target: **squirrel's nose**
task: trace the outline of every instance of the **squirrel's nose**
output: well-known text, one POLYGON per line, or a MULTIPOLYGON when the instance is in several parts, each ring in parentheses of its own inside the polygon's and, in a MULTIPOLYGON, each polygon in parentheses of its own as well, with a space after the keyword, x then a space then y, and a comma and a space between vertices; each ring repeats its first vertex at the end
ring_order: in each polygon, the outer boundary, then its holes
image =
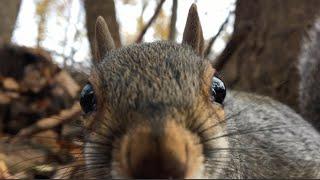
MULTIPOLYGON (((138 154, 133 152, 130 157, 133 161, 129 161, 131 165, 130 164, 131 173, 132 177, 136 179, 163 178, 185 178, 186 165, 183 158, 178 156, 177 153, 165 147, 159 142, 155 141, 151 142, 149 147, 147 147, 139 153, 143 154, 138 154)), ((137 146, 133 146, 130 151, 136 151, 137 146)))
POLYGON ((164 126, 161 134, 154 134, 152 128, 147 126, 136 128, 130 135, 126 136, 122 143, 121 142, 120 151, 124 153, 121 157, 125 159, 120 160, 122 169, 126 177, 142 179, 151 178, 186 178, 188 173, 188 160, 191 155, 189 152, 190 140, 188 143, 188 137, 183 134, 184 129, 173 123, 168 125, 164 126))

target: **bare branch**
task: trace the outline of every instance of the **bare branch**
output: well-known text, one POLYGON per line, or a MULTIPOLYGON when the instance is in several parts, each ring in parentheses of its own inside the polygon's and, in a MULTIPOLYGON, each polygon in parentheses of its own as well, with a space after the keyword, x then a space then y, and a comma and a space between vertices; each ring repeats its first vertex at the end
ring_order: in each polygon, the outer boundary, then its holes
POLYGON ((56 115, 46 118, 41 119, 34 124, 30 126, 20 130, 17 136, 18 138, 21 137, 29 137, 34 134, 47 130, 51 129, 65 123, 69 122, 80 115, 81 114, 81 110, 80 106, 78 102, 76 102, 71 108, 62 110, 58 115, 56 115))
POLYGON ((170 40, 174 41, 176 37, 176 28, 177 12, 178 0, 173 0, 172 10, 171 17, 170 25, 169 40, 170 40))
POLYGON ((146 25, 141 32, 138 37, 136 41, 136 43, 140 43, 142 40, 145 34, 148 29, 152 24, 159 14, 163 4, 164 4, 165 0, 161 0, 159 4, 157 6, 153 15, 146 25))
MULTIPOLYGON (((64 39, 62 43, 61 43, 63 47, 63 53, 64 55, 67 49, 68 37, 68 32, 70 27, 71 21, 71 10, 68 8, 66 19, 67 19, 67 25, 64 30, 64 39)), ((63 61, 63 67, 66 67, 67 63, 67 58, 64 58, 63 61)))
POLYGON ((235 11, 230 11, 227 17, 220 27, 218 31, 210 40, 208 44, 204 54, 204 55, 206 59, 209 55, 211 51, 211 49, 213 45, 216 40, 220 35, 223 30, 224 30, 226 25, 228 24, 230 17, 234 12, 235 11))

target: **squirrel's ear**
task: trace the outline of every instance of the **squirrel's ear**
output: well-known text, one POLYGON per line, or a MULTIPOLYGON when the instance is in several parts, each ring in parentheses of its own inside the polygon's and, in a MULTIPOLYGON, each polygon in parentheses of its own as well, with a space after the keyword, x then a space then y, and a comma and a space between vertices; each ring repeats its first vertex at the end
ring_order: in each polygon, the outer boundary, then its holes
POLYGON ((115 49, 115 47, 113 39, 109 31, 107 24, 104 19, 103 17, 99 16, 96 21, 95 32, 95 52, 94 56, 95 60, 93 61, 97 62, 101 61, 107 52, 113 49, 115 49))
POLYGON ((202 29, 199 18, 197 10, 197 6, 194 4, 192 4, 189 10, 189 11, 185 27, 183 35, 183 38, 182 43, 184 43, 190 45, 195 51, 198 55, 203 56, 204 42, 202 31, 202 29))

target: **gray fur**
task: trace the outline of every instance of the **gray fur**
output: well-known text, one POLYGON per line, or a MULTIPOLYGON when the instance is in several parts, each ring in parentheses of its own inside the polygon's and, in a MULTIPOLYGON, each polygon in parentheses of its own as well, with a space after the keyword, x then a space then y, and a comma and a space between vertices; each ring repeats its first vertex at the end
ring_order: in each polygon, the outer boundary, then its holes
POLYGON ((106 101, 113 106, 111 111, 124 115, 131 111, 140 112, 146 111, 148 107, 153 106, 179 107, 184 108, 188 107, 193 103, 198 95, 200 84, 199 80, 205 67, 201 58, 196 55, 187 45, 180 45, 170 42, 156 42, 152 43, 145 43, 140 45, 136 44, 109 52, 105 57, 103 62, 96 67, 102 82, 106 82, 101 87, 107 94, 106 101))
POLYGON ((308 38, 305 38, 299 59, 299 66, 300 78, 301 78, 300 83, 300 87, 299 91, 300 95, 299 100, 300 110, 303 116, 304 117, 314 124, 316 128, 320 131, 320 19, 318 19, 313 27, 308 34, 308 38))
MULTIPOLYGON (((192 108, 200 95, 201 77, 205 67, 204 61, 198 56, 194 52, 188 45, 181 45, 171 42, 156 42, 152 43, 135 44, 118 49, 112 50, 108 52, 100 63, 95 65, 93 71, 97 73, 97 81, 101 82, 97 88, 101 91, 102 95, 98 97, 98 103, 102 101, 110 114, 109 120, 104 116, 94 118, 98 122, 93 134, 88 136, 87 141, 101 142, 104 144, 109 141, 114 142, 122 137, 123 133, 127 133, 137 125, 144 123, 150 123, 154 131, 161 131, 162 121, 165 116, 172 116, 178 121, 182 123, 186 122, 187 117, 194 113, 192 108)), ((91 157, 86 159, 88 174, 100 174, 104 177, 110 177, 111 155, 112 149, 90 143, 86 143, 85 154, 105 154, 105 158, 97 157, 91 157), (90 164, 97 164, 95 163, 106 164, 103 168, 94 169, 90 164), (91 173, 92 169, 96 172, 91 173)))
POLYGON ((228 133, 238 132, 243 135, 238 135, 230 136, 229 140, 230 144, 230 148, 241 149, 239 150, 230 150, 230 154, 233 158, 226 169, 226 174, 222 177, 235 178, 320 178, 320 135, 313 127, 290 108, 270 98, 255 95, 241 92, 229 92, 226 99, 225 106, 228 133))

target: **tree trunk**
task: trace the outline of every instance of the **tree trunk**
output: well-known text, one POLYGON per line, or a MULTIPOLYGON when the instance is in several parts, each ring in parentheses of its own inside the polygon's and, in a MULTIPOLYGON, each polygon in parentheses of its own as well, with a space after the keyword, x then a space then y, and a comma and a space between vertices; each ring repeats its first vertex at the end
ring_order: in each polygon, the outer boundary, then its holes
POLYGON ((94 51, 93 52, 94 47, 95 27, 95 23, 98 16, 102 16, 106 21, 108 25, 109 30, 114 40, 116 47, 120 47, 121 46, 121 42, 119 32, 119 26, 117 22, 116 17, 115 5, 113 0, 84 0, 84 4, 86 13, 86 20, 87 32, 90 43, 92 55, 94 51))
POLYGON ((12 32, 13 32, 18 14, 21 2, 21 0, 0 0, 0 41, 7 43, 11 41, 12 32))
POLYGON ((303 38, 309 28, 314 24, 317 13, 320 8, 320 1, 316 0, 305 1, 297 0, 238 0, 236 6, 236 17, 234 27, 234 32, 224 51, 218 58, 215 65, 221 72, 226 84, 233 89, 248 91, 270 96, 298 110, 298 97, 299 77, 297 63, 303 38))
POLYGON ((178 0, 174 0, 172 1, 173 5, 172 3, 171 15, 170 26, 169 33, 169 37, 168 39, 172 41, 175 41, 176 37, 176 28, 177 12, 178 0))

